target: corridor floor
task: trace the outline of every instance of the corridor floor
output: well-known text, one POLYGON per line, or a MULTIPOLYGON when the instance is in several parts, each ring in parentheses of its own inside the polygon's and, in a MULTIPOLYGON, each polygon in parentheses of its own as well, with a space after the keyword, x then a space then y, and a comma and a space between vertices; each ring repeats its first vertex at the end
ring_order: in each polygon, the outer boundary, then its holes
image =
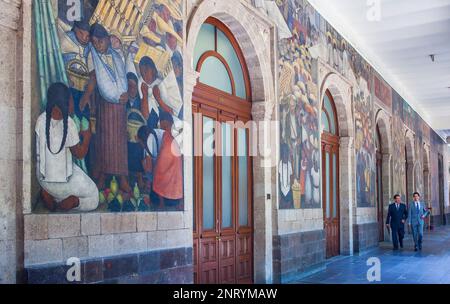
POLYGON ((413 247, 413 241, 411 235, 407 234, 404 242, 405 247, 399 251, 393 251, 391 243, 381 243, 380 247, 357 256, 347 257, 338 257, 330 260, 326 265, 326 269, 295 282, 295 284, 450 284, 450 227, 440 227, 431 232, 426 232, 424 236, 423 249, 421 252, 414 252, 413 247), (372 265, 366 266, 367 260, 372 257, 376 257, 380 259, 381 263, 381 281, 377 282, 369 282, 367 278, 367 272, 372 265))

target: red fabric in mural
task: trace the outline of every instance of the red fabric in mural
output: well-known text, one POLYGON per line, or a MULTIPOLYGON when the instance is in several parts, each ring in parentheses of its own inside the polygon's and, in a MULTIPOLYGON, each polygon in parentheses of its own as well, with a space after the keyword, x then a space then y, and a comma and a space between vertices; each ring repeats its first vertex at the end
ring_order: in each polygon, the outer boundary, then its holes
POLYGON ((181 152, 177 143, 170 132, 165 132, 162 139, 161 149, 158 155, 155 168, 153 188, 154 192, 163 197, 174 200, 183 198, 183 194, 182 161, 181 152))

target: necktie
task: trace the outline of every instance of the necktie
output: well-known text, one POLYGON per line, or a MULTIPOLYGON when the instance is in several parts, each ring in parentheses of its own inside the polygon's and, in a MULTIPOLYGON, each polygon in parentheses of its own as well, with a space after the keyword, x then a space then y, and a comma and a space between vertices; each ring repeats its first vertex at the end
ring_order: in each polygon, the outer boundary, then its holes
POLYGON ((396 207, 398 211, 399 208, 399 204, 397 202, 396 207))
POLYGON ((419 205, 416 201, 416 208, 418 214, 419 212, 419 205))

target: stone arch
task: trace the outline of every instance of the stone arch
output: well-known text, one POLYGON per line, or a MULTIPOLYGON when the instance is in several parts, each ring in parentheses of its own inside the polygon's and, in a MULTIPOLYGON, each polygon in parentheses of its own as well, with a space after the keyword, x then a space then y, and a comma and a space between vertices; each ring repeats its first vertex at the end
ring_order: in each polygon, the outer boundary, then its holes
MULTIPOLYGON (((341 254, 352 255, 354 251, 353 240, 353 227, 356 222, 356 201, 354 185, 355 185, 355 179, 354 164, 355 160, 354 137, 354 126, 353 122, 351 86, 346 80, 339 75, 331 71, 329 66, 319 61, 319 100, 320 109, 322 108, 323 100, 327 90, 330 92, 333 98, 337 112, 340 138, 339 163, 339 191, 340 213, 340 234, 341 254)), ((321 119, 319 114, 319 127, 321 124, 321 119)))
MULTIPOLYGON (((338 118, 339 128, 339 133, 341 137, 353 137, 354 133, 353 118, 351 107, 351 102, 350 85, 345 81, 337 74, 333 73, 329 73, 329 74, 325 76, 321 83, 320 90, 320 95, 319 109, 321 109, 323 104, 323 99, 328 89, 332 96, 335 103, 338 118)), ((319 120, 321 119, 319 114, 319 120)), ((319 121, 319 125, 322 123, 319 121)))
POLYGON ((381 142, 382 148, 382 153, 385 154, 392 154, 392 142, 391 125, 391 121, 389 116, 384 110, 380 109, 376 114, 376 119, 375 117, 376 124, 379 128, 382 144, 381 142))
MULTIPOLYGON (((375 129, 377 126, 380 134, 382 161, 382 191, 383 211, 383 215, 387 214, 390 202, 393 194, 392 191, 392 182, 393 184, 392 175, 392 142, 391 123, 391 119, 387 113, 380 108, 376 114, 375 122, 376 120, 375 129)), ((385 240, 390 240, 391 237, 386 228, 385 227, 384 236, 385 240)))
MULTIPOLYGON (((276 62, 275 58, 276 36, 275 25, 246 1, 238 0, 221 1, 217 0, 205 0, 195 7, 188 7, 186 31, 186 43, 184 51, 184 81, 185 85, 184 100, 186 122, 192 122, 192 93, 199 75, 194 69, 193 64, 194 50, 200 28, 209 16, 219 20, 228 27, 239 44, 248 67, 252 94, 252 112, 253 120, 261 126, 260 122, 269 122, 276 119, 277 112, 275 108, 277 101, 274 69, 276 62)), ((264 150, 264 156, 259 153, 253 160, 253 204, 254 234, 253 247, 254 283, 271 283, 273 279, 272 254, 272 211, 277 202, 276 189, 272 182, 271 176, 277 176, 276 159, 279 151, 264 150)), ((278 147, 278 136, 276 129, 264 124, 265 128, 258 128, 259 147, 278 147)), ((191 200, 188 204, 192 209, 192 164, 188 159, 185 163, 185 180, 185 189, 189 189, 190 193, 186 193, 186 198, 191 200)), ((185 142, 192 142, 191 134, 185 134, 185 142)))
POLYGON ((208 17, 214 17, 218 19, 229 28, 238 42, 248 67, 251 84, 252 98, 253 102, 265 101, 266 105, 267 113, 270 116, 275 105, 275 93, 274 76, 272 72, 273 57, 270 52, 273 47, 270 43, 273 32, 274 25, 262 17, 253 7, 238 0, 223 1, 211 0, 205 0, 197 7, 188 20, 185 59, 187 66, 187 71, 193 73, 196 81, 196 75, 193 65, 193 52, 201 25, 205 22, 208 17), (239 19, 235 17, 239 15, 239 19))
POLYGON ((405 172, 405 176, 407 189, 405 189, 405 197, 407 202, 412 198, 412 194, 415 190, 415 163, 416 159, 415 154, 415 144, 414 146, 415 137, 414 133, 408 129, 405 134, 405 153, 406 151, 405 164, 407 169, 405 172))

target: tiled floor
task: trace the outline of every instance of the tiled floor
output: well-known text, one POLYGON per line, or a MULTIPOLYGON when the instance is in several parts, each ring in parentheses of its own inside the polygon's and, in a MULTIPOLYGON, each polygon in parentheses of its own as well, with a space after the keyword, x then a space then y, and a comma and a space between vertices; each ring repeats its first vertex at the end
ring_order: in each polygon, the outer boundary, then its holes
POLYGON ((338 257, 331 260, 327 263, 326 269, 294 283, 297 284, 411 284, 450 284, 450 227, 438 228, 430 233, 426 233, 424 237, 423 250, 420 252, 414 252, 413 247, 413 242, 409 234, 405 240, 405 248, 399 251, 393 251, 391 243, 382 243, 380 247, 358 256, 346 257, 338 257), (367 260, 372 257, 376 257, 380 259, 381 263, 381 282, 371 282, 367 281, 367 273, 370 267, 366 265, 367 260))

